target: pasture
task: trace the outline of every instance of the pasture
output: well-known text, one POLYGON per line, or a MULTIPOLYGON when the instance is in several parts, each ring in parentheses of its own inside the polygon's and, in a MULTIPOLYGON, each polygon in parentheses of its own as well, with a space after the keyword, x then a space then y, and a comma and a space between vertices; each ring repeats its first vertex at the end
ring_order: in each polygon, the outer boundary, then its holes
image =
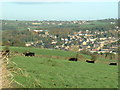
MULTIPOLYGON (((103 63, 98 62, 94 63, 88 63, 84 61, 87 59, 91 59, 91 56, 79 53, 83 58, 79 57, 81 59, 78 61, 68 61, 70 60, 66 59, 65 58, 69 57, 75 57, 77 53, 75 52, 64 51, 60 50, 44 49, 39 48, 23 47, 9 47, 12 56, 9 57, 9 63, 7 66, 8 70, 12 73, 13 77, 13 81, 12 83, 13 87, 20 88, 117 88, 118 86, 118 65, 116 66, 112 66, 108 64, 110 63, 103 63), (22 55, 23 51, 24 52, 27 51, 33 52, 36 54, 34 55, 39 55, 39 57, 35 56, 30 57, 22 55), (64 57, 64 58, 53 58, 53 56, 57 56, 64 57), (15 56, 15 52, 17 52, 20 54, 16 54, 15 56)), ((99 57, 97 60, 100 61, 113 61, 113 60, 102 58, 99 57)))
MULTIPOLYGON (((22 54, 24 52, 28 51, 33 52, 37 55, 53 56, 59 56, 65 58, 76 57, 77 53, 78 52, 68 51, 61 50, 49 49, 36 48, 30 47, 9 47, 10 51, 14 52, 18 52, 22 54)), ((89 55, 84 54, 80 53, 77 54, 80 55, 79 59, 82 60, 87 59, 91 59, 91 56, 89 55)), ((98 57, 97 60, 102 61, 107 61, 110 62, 108 61, 117 62, 117 60, 108 59, 103 57, 102 57, 98 57)))
POLYGON ((75 56, 76 54, 76 52, 69 52, 60 50, 46 49, 38 48, 24 47, 10 47, 10 49, 12 52, 16 51, 22 53, 26 51, 30 51, 33 52, 37 55, 42 55, 55 56, 59 56, 66 57, 75 56))
POLYGON ((118 86, 118 67, 116 66, 111 66, 107 64, 101 63, 97 63, 93 64, 84 62, 85 61, 80 61, 76 62, 72 61, 57 59, 50 58, 46 58, 40 57, 42 58, 36 57, 31 57, 19 56, 15 56, 11 58, 10 59, 11 64, 8 65, 8 67, 14 76, 14 78, 13 78, 15 82, 12 84, 16 87, 23 88, 117 88, 118 86), (15 63, 12 63, 13 62, 15 63))

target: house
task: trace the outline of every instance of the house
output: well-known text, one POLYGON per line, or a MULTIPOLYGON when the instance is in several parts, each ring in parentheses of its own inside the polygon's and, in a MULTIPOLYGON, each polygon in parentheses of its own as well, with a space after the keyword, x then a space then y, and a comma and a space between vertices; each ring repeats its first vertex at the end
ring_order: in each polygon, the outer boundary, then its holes
POLYGON ((88 47, 88 45, 82 45, 82 49, 87 49, 88 47))
POLYGON ((44 30, 32 30, 37 33, 39 32, 42 32, 44 30))
POLYGON ((24 45, 28 47, 32 45, 30 43, 26 43, 26 44, 24 45))
POLYGON ((56 44, 58 42, 53 40, 51 43, 52 44, 56 44))
POLYGON ((46 30, 45 35, 49 35, 49 31, 48 33, 46 30))
POLYGON ((87 45, 87 42, 84 41, 82 44, 83 45, 87 45))
POLYGON ((109 52, 109 49, 101 49, 97 52, 100 53, 104 53, 109 52))
POLYGON ((32 23, 32 25, 39 25, 43 23, 41 23, 32 23))

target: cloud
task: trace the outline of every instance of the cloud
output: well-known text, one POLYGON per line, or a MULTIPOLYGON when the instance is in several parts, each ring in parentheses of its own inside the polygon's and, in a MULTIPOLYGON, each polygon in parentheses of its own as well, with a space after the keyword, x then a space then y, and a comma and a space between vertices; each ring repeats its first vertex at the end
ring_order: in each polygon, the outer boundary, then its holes
POLYGON ((0 0, 0 2, 119 2, 119 0, 0 0))

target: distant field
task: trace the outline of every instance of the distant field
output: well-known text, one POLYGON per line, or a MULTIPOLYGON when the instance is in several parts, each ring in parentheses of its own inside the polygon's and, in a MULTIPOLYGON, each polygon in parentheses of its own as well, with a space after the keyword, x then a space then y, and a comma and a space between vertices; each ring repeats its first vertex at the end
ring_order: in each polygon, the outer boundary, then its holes
POLYGON ((102 28, 100 27, 109 28, 105 30, 110 30, 108 29, 112 28, 110 22, 112 21, 113 22, 117 22, 117 20, 98 20, 94 21, 94 20, 87 22, 90 24, 83 24, 73 23, 75 24, 71 23, 67 24, 68 22, 65 23, 65 21, 63 25, 58 25, 58 23, 61 23, 56 21, 56 24, 48 24, 50 25, 46 24, 49 22, 44 23, 46 22, 42 23, 41 21, 18 21, 12 20, 14 21, 8 20, 6 21, 2 21, 3 23, 2 28, 3 26, 3 30, 27 30, 27 28, 31 28, 31 30, 38 29, 36 28, 41 28, 51 30, 55 28, 71 28, 72 29, 77 27, 82 29, 81 30, 91 29, 92 31, 93 28, 96 29, 96 27, 99 28, 97 27, 102 28), (43 24, 34 25, 31 23, 41 23, 43 24), (3 24, 6 23, 8 24, 3 24))
MULTIPOLYGON (((54 56, 68 57, 76 57, 77 52, 76 54, 76 52, 66 51, 60 50, 46 49, 37 48, 25 47, 10 47, 10 50, 14 52, 15 51, 22 53, 26 51, 34 52, 36 55, 41 55, 54 56)), ((97 60, 104 61, 114 61, 115 63, 115 60, 107 59, 106 59, 102 57, 98 57, 97 60)), ((80 56, 81 54, 84 58, 88 59, 91 59, 91 56, 79 53, 80 56)), ((80 57, 79 56, 79 58, 80 58, 80 57)))
MULTIPOLYGON (((68 57, 76 57, 76 54, 78 53, 74 52, 68 51, 70 52, 67 51, 59 50, 45 49, 38 48, 24 47, 10 47, 10 49, 12 52, 16 52, 14 51, 21 53, 25 52, 26 51, 34 52, 36 55, 41 55, 54 56, 68 57)), ((102 61, 111 61, 116 62, 116 60, 107 59, 100 57, 98 57, 97 60, 102 61)), ((81 54, 84 58, 88 59, 91 59, 91 56, 79 53, 80 56, 81 54)), ((4 47, 3 46, 3 48, 4 48, 4 47)))
POLYGON ((11 63, 12 62, 14 62, 17 64, 12 64, 7 67, 12 68, 13 66, 13 70, 11 70, 15 72, 11 73, 14 75, 14 80, 20 83, 18 84, 14 83, 15 87, 18 87, 23 88, 21 87, 30 88, 34 88, 38 87, 43 88, 117 88, 118 82, 118 67, 116 66, 109 66, 108 64, 98 63, 93 64, 87 63, 83 61, 75 62, 71 62, 67 60, 55 59, 50 58, 46 58, 40 57, 42 58, 34 57, 17 56, 10 58, 11 63))
POLYGON ((67 57, 76 56, 76 52, 69 52, 61 50, 45 49, 38 48, 24 47, 10 47, 11 52, 12 51, 16 51, 22 53, 26 51, 34 52, 36 55, 42 55, 55 56, 60 56, 67 57))

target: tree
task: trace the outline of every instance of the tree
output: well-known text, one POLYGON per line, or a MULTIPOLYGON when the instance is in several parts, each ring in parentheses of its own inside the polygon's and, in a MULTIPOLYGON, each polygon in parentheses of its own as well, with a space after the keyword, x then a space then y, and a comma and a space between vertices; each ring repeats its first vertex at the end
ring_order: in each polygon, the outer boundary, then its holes
POLYGON ((107 58, 109 54, 110 53, 105 52, 107 53, 103 53, 105 54, 105 58, 107 58))
POLYGON ((96 61, 97 60, 97 56, 94 54, 92 54, 91 57, 92 57, 91 60, 96 61))
POLYGON ((2 49, 5 51, 9 50, 9 47, 8 46, 4 46, 6 47, 2 49))
POLYGON ((89 51, 85 49, 83 50, 81 50, 80 53, 88 55, 92 55, 93 54, 89 51))
POLYGON ((54 35, 58 37, 58 36, 61 37, 66 37, 71 33, 71 29, 67 28, 56 28, 51 30, 50 29, 50 34, 54 35))
POLYGON ((115 54, 111 53, 109 53, 110 59, 111 59, 115 58, 115 54))

